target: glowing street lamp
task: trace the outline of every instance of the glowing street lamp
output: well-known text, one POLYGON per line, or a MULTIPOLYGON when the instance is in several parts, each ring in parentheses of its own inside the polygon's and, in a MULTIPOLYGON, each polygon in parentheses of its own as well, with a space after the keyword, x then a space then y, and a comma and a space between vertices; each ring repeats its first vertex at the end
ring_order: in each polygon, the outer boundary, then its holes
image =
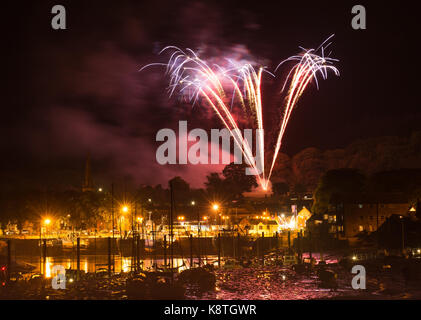
MULTIPOLYGON (((48 229, 47 227, 51 224, 51 220, 49 218, 45 218, 42 222, 45 227, 45 236, 47 236, 48 232, 47 233, 48 229)), ((40 231, 40 238, 42 234, 42 229, 43 229, 41 226, 40 231)))
POLYGON ((217 215, 220 208, 220 207, 218 203, 214 203, 212 206, 212 208, 215 212, 216 218, 215 220, 218 225, 222 224, 221 223, 221 215, 223 214, 219 213, 219 218, 218 216, 218 215, 217 215))
POLYGON ((129 210, 128 206, 124 205, 121 209, 122 212, 127 213, 129 210))
POLYGON ((137 220, 137 232, 141 231, 140 230, 140 225, 141 225, 143 221, 143 217, 137 217, 136 222, 137 220))

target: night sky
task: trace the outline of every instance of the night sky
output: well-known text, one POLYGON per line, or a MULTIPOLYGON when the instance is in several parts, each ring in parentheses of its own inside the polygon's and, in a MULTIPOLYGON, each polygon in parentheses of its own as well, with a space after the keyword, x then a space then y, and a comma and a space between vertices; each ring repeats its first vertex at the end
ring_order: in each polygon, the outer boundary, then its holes
MULTIPOLYGON (((303 96, 289 123, 281 152, 293 155, 307 147, 326 149, 343 147, 356 139, 387 135, 405 136, 421 128, 421 113, 418 101, 418 52, 415 45, 419 38, 417 9, 402 1, 398 5, 378 4, 355 1, 277 1, 272 4, 266 1, 214 1, 207 3, 199 1, 73 1, 24 1, 6 5, 2 22, 4 98, 1 107, 1 172, 3 184, 76 185, 81 183, 85 157, 91 153, 95 182, 106 185, 112 181, 127 180, 137 184, 166 184, 169 178, 179 174, 194 186, 201 186, 208 171, 221 171, 223 166, 159 166, 155 159, 156 147, 155 136, 158 129, 175 127, 179 120, 189 120, 189 128, 218 128, 222 125, 203 108, 192 108, 165 95, 166 80, 159 68, 139 73, 138 69, 148 63, 163 60, 155 54, 167 44, 203 50, 207 56, 236 56, 243 59, 257 61, 273 70, 280 61, 299 52, 298 46, 316 47, 333 32, 332 56, 339 59, 340 78, 330 76, 328 80, 321 82, 319 92, 313 84, 303 96), (67 11, 67 30, 52 30, 51 25, 51 7, 56 4, 63 4, 67 11), (367 30, 351 29, 351 7, 358 3, 367 8, 367 30)), ((268 79, 262 90, 267 119, 280 106, 275 94, 281 83, 268 79)))

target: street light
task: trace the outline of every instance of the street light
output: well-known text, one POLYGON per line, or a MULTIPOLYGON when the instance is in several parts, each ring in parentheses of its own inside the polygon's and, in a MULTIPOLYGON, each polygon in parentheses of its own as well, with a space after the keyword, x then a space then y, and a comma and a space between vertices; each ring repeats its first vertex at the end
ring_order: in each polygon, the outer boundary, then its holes
POLYGON ((125 205, 121 208, 122 212, 127 213, 129 210, 128 206, 125 205))
MULTIPOLYGON (((48 232, 47 228, 49 224, 50 226, 51 220, 49 218, 45 218, 43 221, 43 223, 45 227, 45 235, 48 236, 48 233, 47 230, 48 232)), ((41 238, 42 229, 41 227, 40 236, 41 238)))
MULTIPOLYGON (((200 237, 201 228, 200 223, 200 217, 199 208, 197 208, 197 236, 200 237)), ((191 202, 191 206, 195 207, 196 203, 193 199, 191 202)))
POLYGON ((402 242, 402 254, 406 253, 405 252, 405 242, 404 225, 403 216, 400 216, 401 226, 402 242))
POLYGON ((216 218, 215 220, 218 226, 221 224, 221 214, 219 214, 219 221, 218 218, 218 211, 220 207, 219 204, 215 203, 212 206, 212 208, 215 212, 216 218))
POLYGON ((120 238, 122 238, 122 224, 124 220, 124 216, 121 216, 119 220, 120 224, 120 238))
POLYGON ((143 217, 137 217, 137 232, 141 231, 140 230, 140 225, 141 225, 143 221, 143 217))

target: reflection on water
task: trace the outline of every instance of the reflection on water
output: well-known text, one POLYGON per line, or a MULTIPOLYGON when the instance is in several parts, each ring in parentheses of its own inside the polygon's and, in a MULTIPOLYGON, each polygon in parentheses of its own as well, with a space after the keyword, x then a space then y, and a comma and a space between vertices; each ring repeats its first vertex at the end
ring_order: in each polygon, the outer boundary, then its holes
MULTIPOLYGON (((42 273, 45 269, 45 274, 48 279, 58 273, 53 271, 54 266, 62 266, 66 269, 77 269, 77 260, 73 257, 50 256, 46 257, 45 266, 43 260, 38 257, 16 257, 16 260, 21 263, 28 263, 36 268, 32 271, 35 273, 42 273)), ((81 255, 80 260, 80 269, 86 272, 96 272, 100 269, 106 268, 108 270, 108 255, 81 255)), ((119 256, 115 255, 114 258, 115 272, 130 272, 132 265, 132 258, 119 256)), ((155 263, 160 267, 164 265, 164 259, 149 259, 141 260, 144 270, 149 270, 153 268, 155 263)), ((173 262, 174 267, 178 267, 180 271, 183 270, 189 266, 189 259, 184 259, 179 257, 174 259, 173 262)), ((196 263, 198 259, 194 259, 194 263, 196 263)), ((167 263, 169 263, 170 259, 167 259, 167 263)))

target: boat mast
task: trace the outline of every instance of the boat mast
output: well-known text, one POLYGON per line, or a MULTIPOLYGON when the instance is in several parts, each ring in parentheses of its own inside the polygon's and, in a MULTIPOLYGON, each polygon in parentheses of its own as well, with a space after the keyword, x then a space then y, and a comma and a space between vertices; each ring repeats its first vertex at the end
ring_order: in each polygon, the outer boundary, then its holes
POLYGON ((174 204, 173 185, 171 180, 170 182, 170 206, 170 215, 169 219, 170 227, 170 256, 171 262, 170 264, 171 272, 173 275, 173 216, 174 204))

